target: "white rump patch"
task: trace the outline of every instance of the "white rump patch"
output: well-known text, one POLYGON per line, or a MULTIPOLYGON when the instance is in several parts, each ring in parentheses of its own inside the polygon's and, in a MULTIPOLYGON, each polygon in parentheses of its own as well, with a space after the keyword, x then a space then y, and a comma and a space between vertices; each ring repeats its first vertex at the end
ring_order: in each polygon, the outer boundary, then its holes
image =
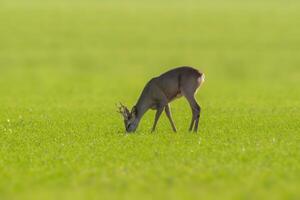
POLYGON ((203 73, 202 76, 197 79, 199 85, 196 91, 195 90, 195 95, 198 91, 198 90, 202 84, 205 80, 205 76, 203 73))
POLYGON ((201 77, 198 78, 199 85, 200 85, 205 81, 205 77, 204 72, 201 77))

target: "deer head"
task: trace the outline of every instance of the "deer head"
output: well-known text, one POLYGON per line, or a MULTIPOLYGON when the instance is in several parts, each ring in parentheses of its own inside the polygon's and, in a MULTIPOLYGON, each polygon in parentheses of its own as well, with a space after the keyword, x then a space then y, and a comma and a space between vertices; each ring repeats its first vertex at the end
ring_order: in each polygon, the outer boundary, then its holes
POLYGON ((136 116, 137 116, 137 111, 136 106, 133 107, 131 111, 129 111, 129 109, 121 103, 119 103, 118 110, 118 112, 122 115, 124 119, 124 123, 126 131, 129 132, 134 132, 136 130, 138 123, 136 116))

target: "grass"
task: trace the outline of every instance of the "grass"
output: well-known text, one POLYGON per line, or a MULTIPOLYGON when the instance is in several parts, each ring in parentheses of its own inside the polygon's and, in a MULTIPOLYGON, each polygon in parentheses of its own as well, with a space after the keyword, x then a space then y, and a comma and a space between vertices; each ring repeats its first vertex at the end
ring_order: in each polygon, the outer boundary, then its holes
POLYGON ((243 1, 239 0, 189 1, 108 1, 42 1, 1 0, 0 5, 0 186, 0 199, 216 199, 299 199, 300 177, 300 85, 300 30, 299 26, 300 6, 299 1, 243 1), (147 80, 173 67, 182 65, 195 66, 206 73, 206 81, 197 96, 203 110, 199 134, 187 133, 191 115, 188 105, 183 98, 171 104, 178 133, 174 134, 165 116, 160 119, 155 135, 150 133, 154 112, 147 113, 135 134, 125 135, 123 123, 115 108, 115 103, 121 101, 130 106, 134 104, 147 80))

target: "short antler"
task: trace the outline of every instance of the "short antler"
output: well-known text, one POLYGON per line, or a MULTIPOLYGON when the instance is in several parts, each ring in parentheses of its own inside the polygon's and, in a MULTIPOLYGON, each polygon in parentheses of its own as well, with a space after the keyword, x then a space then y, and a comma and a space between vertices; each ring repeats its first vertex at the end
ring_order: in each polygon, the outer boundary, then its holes
POLYGON ((117 113, 118 112, 123 115, 124 118, 127 119, 129 118, 130 114, 130 112, 126 106, 125 106, 121 103, 119 103, 119 107, 117 104, 118 109, 117 113))

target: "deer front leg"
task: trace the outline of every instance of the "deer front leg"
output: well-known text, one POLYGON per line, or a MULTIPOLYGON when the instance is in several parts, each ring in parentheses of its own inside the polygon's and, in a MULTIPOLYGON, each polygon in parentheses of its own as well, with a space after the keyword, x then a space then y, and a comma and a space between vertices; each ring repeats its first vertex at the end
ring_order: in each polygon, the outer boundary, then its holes
POLYGON ((172 128, 174 132, 177 132, 175 125, 173 121, 171 113, 169 104, 168 103, 165 107, 165 112, 167 116, 167 117, 169 120, 171 124, 172 128))
POLYGON ((152 132, 154 132, 158 121, 160 116, 161 116, 161 115, 163 111, 164 106, 161 106, 161 105, 157 107, 157 109, 154 122, 152 129, 151 133, 152 132))

